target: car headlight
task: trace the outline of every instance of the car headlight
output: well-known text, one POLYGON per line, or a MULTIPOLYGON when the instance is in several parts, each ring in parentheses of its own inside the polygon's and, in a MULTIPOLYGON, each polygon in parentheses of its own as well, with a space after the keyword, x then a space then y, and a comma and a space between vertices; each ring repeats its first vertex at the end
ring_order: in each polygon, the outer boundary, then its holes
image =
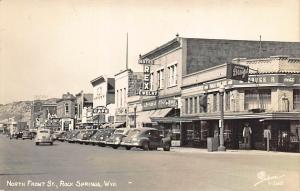
POLYGON ((120 141, 120 138, 118 137, 115 138, 116 141, 120 141))

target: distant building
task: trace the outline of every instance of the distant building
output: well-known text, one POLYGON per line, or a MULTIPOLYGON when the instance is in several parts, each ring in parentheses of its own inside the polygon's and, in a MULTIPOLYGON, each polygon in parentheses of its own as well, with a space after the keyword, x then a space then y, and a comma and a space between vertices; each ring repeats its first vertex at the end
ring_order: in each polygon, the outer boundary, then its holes
POLYGON ((116 79, 103 76, 99 76, 91 81, 91 83, 93 87, 93 119, 94 125, 99 127, 101 124, 108 123, 113 123, 114 119, 115 111, 114 112, 115 107, 114 102, 115 104, 115 80, 116 79))
POLYGON ((93 123, 92 119, 93 103, 93 94, 91 93, 85 93, 82 91, 77 94, 76 95, 75 115, 75 119, 76 127, 79 128, 79 127, 83 128, 89 125, 92 125, 93 123))
POLYGON ((115 102, 116 108, 115 117, 115 122, 120 124, 128 122, 127 127, 128 125, 129 127, 130 123, 128 116, 128 97, 136 96, 138 91, 142 88, 143 77, 143 73, 141 72, 133 72, 132 70, 128 69, 115 74, 115 102))
POLYGON ((75 111, 76 97, 68 92, 67 94, 63 94, 61 99, 57 100, 57 116, 61 121, 61 130, 67 131, 69 130, 73 130, 75 127, 75 111))
POLYGON ((39 100, 34 100, 32 105, 31 112, 31 121, 30 128, 34 129, 39 127, 43 127, 47 126, 47 123, 50 118, 56 118, 57 116, 57 106, 56 102, 51 101, 39 100))

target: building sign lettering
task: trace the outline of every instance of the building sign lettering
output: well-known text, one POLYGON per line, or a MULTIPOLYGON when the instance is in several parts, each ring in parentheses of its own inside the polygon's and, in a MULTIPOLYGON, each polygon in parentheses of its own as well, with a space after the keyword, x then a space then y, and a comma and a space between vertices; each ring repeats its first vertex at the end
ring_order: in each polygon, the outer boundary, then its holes
POLYGON ((236 80, 247 82, 248 81, 249 67, 247 66, 237 64, 229 63, 231 64, 227 64, 227 79, 231 79, 236 80))
POLYGON ((143 102, 143 110, 151 110, 155 109, 170 108, 177 108, 178 106, 178 100, 173 98, 167 98, 163 99, 147 101, 143 102))

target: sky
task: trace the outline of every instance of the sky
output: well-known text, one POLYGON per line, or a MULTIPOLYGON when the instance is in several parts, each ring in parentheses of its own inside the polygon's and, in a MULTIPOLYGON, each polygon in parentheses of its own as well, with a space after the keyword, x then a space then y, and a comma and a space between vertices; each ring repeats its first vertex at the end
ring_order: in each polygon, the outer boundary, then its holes
POLYGON ((257 40, 262 36, 262 40, 279 41, 300 41, 300 0, 294 0, 163 0, 124 0, 120 1, 114 0, 0 0, 0 105, 15 101, 31 100, 41 98, 61 97, 63 93, 69 92, 75 94, 82 90, 87 93, 92 92, 91 80, 101 75, 107 75, 112 77, 117 73, 125 69, 126 57, 126 32, 129 37, 129 67, 136 71, 142 70, 138 64, 138 55, 146 53, 174 38, 177 33, 182 37, 224 39, 257 40))

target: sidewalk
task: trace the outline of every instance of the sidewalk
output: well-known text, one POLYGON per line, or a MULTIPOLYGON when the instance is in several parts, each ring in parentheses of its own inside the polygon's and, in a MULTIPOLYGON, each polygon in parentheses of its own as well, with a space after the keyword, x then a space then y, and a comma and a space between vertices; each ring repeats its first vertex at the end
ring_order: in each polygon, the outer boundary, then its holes
POLYGON ((282 152, 272 151, 266 152, 268 151, 256 150, 226 150, 226 152, 220 152, 216 151, 212 152, 208 152, 207 149, 201 148, 196 148, 178 147, 171 147, 171 148, 170 152, 185 153, 193 153, 212 154, 233 154, 252 155, 271 155, 284 156, 282 155, 291 156, 296 156, 300 157, 300 153, 282 152))

